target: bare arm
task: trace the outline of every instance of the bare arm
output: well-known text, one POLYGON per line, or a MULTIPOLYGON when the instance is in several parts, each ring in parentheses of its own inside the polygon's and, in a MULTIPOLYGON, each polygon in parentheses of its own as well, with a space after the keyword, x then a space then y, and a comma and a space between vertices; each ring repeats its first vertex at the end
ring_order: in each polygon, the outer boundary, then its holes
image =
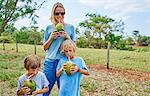
POLYGON ((63 68, 62 68, 56 72, 56 76, 59 77, 60 77, 63 71, 63 68))
POLYGON ((80 74, 89 75, 90 74, 88 70, 83 70, 85 69, 78 68, 78 72, 82 73, 80 74))
POLYGON ((56 76, 59 77, 60 77, 63 71, 66 67, 66 64, 63 64, 62 68, 61 68, 56 72, 56 76))
POLYGON ((32 91, 32 95, 35 95, 45 93, 48 91, 48 87, 46 87, 40 90, 37 90, 33 92, 32 91))
POLYGON ((43 45, 45 51, 48 49, 52 42, 54 38, 54 36, 52 34, 49 38, 43 45))

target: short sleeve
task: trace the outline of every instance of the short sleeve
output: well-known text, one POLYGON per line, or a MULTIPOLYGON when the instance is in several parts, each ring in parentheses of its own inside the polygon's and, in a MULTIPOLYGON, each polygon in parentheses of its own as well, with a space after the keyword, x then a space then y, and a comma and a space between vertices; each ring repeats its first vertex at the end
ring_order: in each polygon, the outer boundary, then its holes
POLYGON ((62 63, 62 59, 60 59, 57 66, 56 71, 58 71, 61 67, 62 63))
POLYGON ((23 75, 19 77, 18 81, 18 85, 16 91, 18 92, 21 88, 23 85, 24 81, 26 78, 25 74, 23 74, 23 75))
POLYGON ((44 77, 42 79, 43 83, 43 87, 48 87, 49 83, 49 82, 46 77, 44 73, 43 73, 42 77, 44 77))
POLYGON ((72 33, 71 36, 71 40, 75 42, 76 40, 76 32, 74 26, 71 26, 72 33))
POLYGON ((82 66, 81 68, 85 70, 89 70, 88 69, 85 63, 85 62, 81 57, 81 60, 82 64, 81 62, 82 66))
POLYGON ((17 91, 16 89, 17 92, 21 89, 22 85, 20 78, 18 81, 17 91))
POLYGON ((51 26, 47 26, 47 27, 44 33, 44 41, 45 43, 48 39, 52 32, 51 31, 52 27, 51 26))

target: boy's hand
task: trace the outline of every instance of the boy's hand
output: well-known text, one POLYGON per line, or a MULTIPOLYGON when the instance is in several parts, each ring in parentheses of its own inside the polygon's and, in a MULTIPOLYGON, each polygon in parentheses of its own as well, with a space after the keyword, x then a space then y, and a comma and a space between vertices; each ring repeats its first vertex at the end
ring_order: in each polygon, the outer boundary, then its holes
POLYGON ((38 94, 38 90, 37 90, 33 92, 32 91, 32 95, 35 96, 38 94))
POLYGON ((77 69, 79 69, 77 65, 71 67, 72 74, 73 74, 79 70, 77 69))
POLYGON ((19 90, 21 90, 22 94, 30 94, 31 92, 30 93, 30 88, 26 87, 23 87, 19 90))
POLYGON ((65 64, 63 64, 62 69, 63 70, 65 70, 67 65, 65 64))

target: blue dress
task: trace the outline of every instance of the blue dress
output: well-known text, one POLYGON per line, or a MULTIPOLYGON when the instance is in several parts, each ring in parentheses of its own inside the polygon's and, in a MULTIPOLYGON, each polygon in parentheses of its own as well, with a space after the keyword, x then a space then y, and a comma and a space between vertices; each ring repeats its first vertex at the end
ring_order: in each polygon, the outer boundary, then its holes
MULTIPOLYGON (((70 76, 67 75, 65 71, 63 71, 59 79, 60 84, 59 95, 60 96, 80 96, 80 83, 82 78, 82 74, 78 72, 77 72, 70 76)), ((80 68, 85 70, 89 70, 88 69, 85 64, 84 60, 80 57, 77 57, 74 59, 70 61, 72 62, 78 66, 80 68)), ((68 61, 67 57, 62 57, 64 58, 61 58, 59 62, 57 68, 57 72, 62 66, 62 65, 68 61)))

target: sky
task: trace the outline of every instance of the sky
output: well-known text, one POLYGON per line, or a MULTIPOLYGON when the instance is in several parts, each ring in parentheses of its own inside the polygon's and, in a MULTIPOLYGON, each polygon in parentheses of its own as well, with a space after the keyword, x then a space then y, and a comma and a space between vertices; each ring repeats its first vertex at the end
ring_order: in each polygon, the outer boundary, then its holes
MULTIPOLYGON (((73 27, 77 27, 79 23, 85 20, 86 19, 85 15, 88 13, 94 13, 99 14, 103 16, 107 16, 116 20, 122 20, 125 24, 125 29, 124 31, 127 36, 132 36, 132 32, 135 30, 138 30, 142 36, 150 36, 150 0, 47 0, 47 1, 39 11, 37 11, 37 13, 39 17, 37 20, 39 29, 43 29, 45 30, 47 25, 51 24, 50 18, 52 6, 57 2, 61 2, 64 6, 66 11, 65 18, 65 22, 71 24, 75 26, 73 27)), ((19 29, 24 26, 27 27, 31 26, 30 25, 30 21, 26 18, 22 19, 19 19, 19 20, 15 22, 15 26, 18 30, 19 29)))

